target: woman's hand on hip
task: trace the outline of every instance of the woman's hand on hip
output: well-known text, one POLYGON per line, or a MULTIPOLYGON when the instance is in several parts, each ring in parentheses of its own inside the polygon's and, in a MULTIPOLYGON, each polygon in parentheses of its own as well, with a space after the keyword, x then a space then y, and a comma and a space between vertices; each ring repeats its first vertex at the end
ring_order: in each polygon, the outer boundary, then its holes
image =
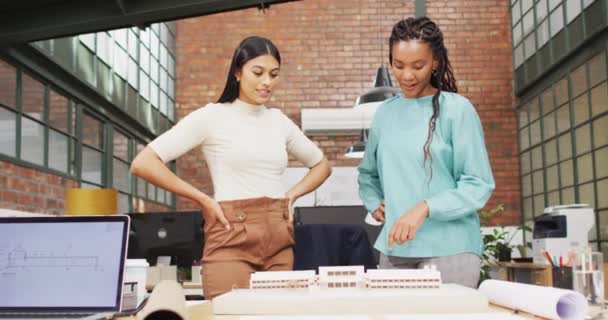
POLYGON ((423 201, 408 211, 397 220, 390 230, 388 238, 388 249, 392 250, 394 243, 401 244, 414 239, 417 231, 429 214, 429 209, 427 204, 423 201))
POLYGON ((372 216, 376 221, 383 222, 385 221, 385 209, 384 200, 382 200, 379 207, 372 213, 372 216))
POLYGON ((202 208, 204 219, 209 223, 209 227, 213 226, 218 221, 223 224, 226 229, 230 231, 231 227, 225 216, 221 207, 217 201, 211 197, 205 196, 198 202, 202 208))

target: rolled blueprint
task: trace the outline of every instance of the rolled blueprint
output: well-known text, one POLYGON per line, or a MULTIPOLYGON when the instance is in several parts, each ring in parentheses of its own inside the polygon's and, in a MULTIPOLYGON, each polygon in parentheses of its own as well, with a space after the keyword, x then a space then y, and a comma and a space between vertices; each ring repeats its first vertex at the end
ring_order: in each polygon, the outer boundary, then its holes
POLYGON ((156 285, 144 308, 136 315, 139 320, 186 320, 188 317, 187 307, 183 290, 180 284, 175 281, 168 280, 164 280, 156 285))
POLYGON ((586 299, 580 293, 570 290, 519 283, 496 280, 486 280, 479 286, 479 291, 487 297, 491 303, 509 308, 515 310, 520 310, 546 318, 553 319, 573 320, 584 319, 588 306, 586 299))

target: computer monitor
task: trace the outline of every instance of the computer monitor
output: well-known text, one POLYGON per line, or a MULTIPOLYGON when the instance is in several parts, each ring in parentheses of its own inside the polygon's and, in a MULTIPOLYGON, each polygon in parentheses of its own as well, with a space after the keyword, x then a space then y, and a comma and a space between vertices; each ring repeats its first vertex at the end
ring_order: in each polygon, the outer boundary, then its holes
POLYGON ((127 258, 132 259, 146 259, 151 266, 156 265, 158 256, 170 256, 172 265, 188 268, 201 259, 203 251, 204 242, 203 231, 204 220, 200 211, 193 211, 153 212, 139 213, 129 213, 131 220, 127 258))

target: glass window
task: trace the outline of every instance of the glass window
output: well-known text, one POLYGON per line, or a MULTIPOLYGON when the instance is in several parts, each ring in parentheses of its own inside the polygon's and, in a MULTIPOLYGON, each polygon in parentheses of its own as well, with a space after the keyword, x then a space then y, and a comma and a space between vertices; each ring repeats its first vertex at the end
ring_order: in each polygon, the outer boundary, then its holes
POLYGON ((150 183, 148 183, 147 186, 147 198, 154 201, 155 200, 156 192, 156 186, 150 183))
POLYGON ((139 65, 142 69, 144 72, 149 73, 149 59, 150 55, 148 50, 144 47, 142 46, 140 49, 140 56, 139 65))
POLYGON ((561 195, 562 203, 565 204, 570 204, 575 203, 575 200, 574 187, 568 187, 570 188, 565 188, 561 190, 561 195))
POLYGON ((524 17, 522 21, 523 31, 524 36, 525 36, 531 33, 531 32, 534 28, 534 13, 533 11, 529 11, 528 13, 524 15, 524 17))
POLYGON ((165 69, 167 69, 167 57, 168 55, 166 47, 163 45, 161 45, 160 48, 160 57, 159 61, 161 66, 165 69))
POLYGON ((545 143, 545 159, 546 165, 549 165, 557 163, 558 159, 557 152, 557 141, 558 140, 554 139, 545 143))
POLYGON ((552 137, 556 134, 555 119, 555 113, 549 113, 543 117, 543 128, 544 140, 548 139, 552 137))
POLYGON ((576 98, 573 102, 573 108, 574 124, 575 126, 589 120, 589 112, 588 95, 584 94, 576 98))
POLYGON ((599 178, 608 177, 608 146, 603 148, 595 151, 595 160, 596 178, 599 178))
POLYGON ((21 159, 33 163, 40 165, 44 165, 44 126, 26 117, 21 117, 21 159))
POLYGON ((524 52, 523 48, 524 46, 525 45, 521 44, 515 48, 514 55, 514 67, 517 68, 524 62, 524 52))
POLYGON ((151 54, 154 58, 158 59, 159 55, 159 40, 157 35, 153 32, 151 32, 150 35, 150 50, 151 54))
POLYGON ((127 31, 128 33, 128 50, 129 54, 132 58, 137 59, 138 55, 137 54, 137 49, 139 45, 139 41, 136 33, 135 33, 132 29, 127 31))
POLYGON ((511 10, 512 20, 512 24, 514 24, 518 22, 518 21, 521 17, 521 12, 520 5, 519 1, 516 1, 514 5, 512 6, 511 10))
POLYGON ((546 44, 549 40, 549 25, 548 20, 544 20, 540 25, 537 30, 537 35, 539 48, 543 48, 541 47, 546 44))
POLYGON ((583 7, 586 8, 590 5, 595 1, 597 0, 583 0, 583 7))
POLYGON ((558 138, 559 152, 559 159, 562 160, 568 159, 572 157, 572 147, 571 136, 570 134, 566 134, 564 135, 563 135, 558 138))
POLYGON ((16 106, 16 68, 0 59, 0 104, 10 107, 15 108, 16 106))
POLYGON ((534 194, 542 193, 545 191, 543 174, 543 170, 540 170, 533 173, 533 190, 534 194))
POLYGON ((166 70, 162 69, 160 69, 160 80, 159 85, 162 91, 167 92, 168 83, 167 79, 167 77, 168 79, 166 70))
POLYGON ((589 181, 593 179, 593 164, 592 153, 587 154, 577 158, 577 164, 576 166, 578 178, 578 183, 581 183, 589 181))
POLYGON ((542 21, 547 15, 547 4, 546 0, 540 0, 542 1, 538 1, 535 5, 536 7, 537 21, 542 21))
POLYGON ((604 196, 608 193, 608 179, 604 179, 597 182, 597 187, 598 195, 603 195, 598 198, 598 208, 608 208, 608 197, 604 196))
POLYGON ((149 100, 149 87, 150 81, 147 75, 142 71, 140 71, 140 85, 139 92, 144 99, 149 100))
POLYGON ((129 141, 128 137, 121 133, 117 131, 115 131, 113 137, 113 151, 114 157, 116 157, 126 162, 130 161, 129 160, 129 152, 128 154, 129 146, 129 141))
POLYGON ((53 169, 66 173, 68 173, 68 154, 69 156, 68 148, 69 140, 70 140, 68 136, 58 131, 51 129, 49 131, 48 162, 48 166, 53 169))
POLYGON ((566 9, 567 23, 569 23, 580 14, 582 9, 581 6, 581 0, 566 0, 566 9))
POLYGON ((528 117, 527 110, 524 108, 520 108, 517 110, 518 124, 518 128, 520 128, 520 129, 528 124, 528 117))
POLYGON ((552 111, 555 107, 555 105, 553 97, 553 93, 552 88, 547 88, 542 94, 542 102, 543 114, 546 114, 552 111))
POLYGON ((170 121, 174 122, 175 120, 175 104, 173 100, 172 99, 168 99, 167 101, 168 107, 168 117, 170 121))
POLYGON ((559 188, 559 181, 558 177, 559 177, 558 167, 559 166, 556 165, 549 167, 546 169, 547 189, 547 190, 551 191, 555 190, 559 188))
POLYGON ((586 73, 586 65, 582 64, 570 74, 570 82, 572 85, 572 96, 575 97, 584 92, 588 89, 586 73))
POLYGON ((606 69, 606 55, 604 50, 601 53, 592 58, 589 62, 589 70, 590 86, 593 86, 607 78, 606 69))
POLYGON ((83 45, 79 45, 78 48, 77 69, 79 76, 84 79, 91 84, 95 86, 95 62, 96 60, 93 52, 83 45))
POLYGON ((159 81, 159 69, 158 62, 155 58, 151 58, 150 61, 150 76, 152 80, 156 83, 160 82, 159 81))
POLYGON ((520 131, 519 137, 520 139, 520 150, 525 150, 530 147, 529 128, 528 126, 520 131))
POLYGON ((561 4, 563 0, 549 0, 549 11, 551 11, 555 8, 560 4, 561 4))
POLYGON ((526 221, 533 218, 533 207, 532 198, 524 198, 523 203, 523 212, 524 218, 523 216, 524 221, 526 221))
POLYGON ((533 122, 530 126, 531 145, 535 145, 541 142, 542 139, 541 134, 540 121, 536 120, 538 121, 533 122))
POLYGON ((85 113, 82 116, 82 142, 91 146, 95 147, 99 149, 103 149, 103 123, 95 118, 85 113))
POLYGON ((566 186, 570 186, 574 184, 573 167, 572 160, 568 160, 559 164, 560 168, 560 172, 561 184, 562 187, 566 186))
POLYGON ((534 148, 533 148, 531 153, 532 159, 532 169, 534 170, 542 168, 543 161, 542 156, 542 146, 538 146, 534 148))
POLYGON ((168 57, 168 70, 170 75, 174 78, 175 76, 175 62, 174 58, 170 55, 168 57))
POLYGON ((130 203, 129 199, 129 195, 122 193, 118 193, 118 213, 126 213, 130 211, 131 211, 130 208, 129 203, 130 203))
POLYGON ((121 77, 126 80, 127 79, 128 69, 128 56, 126 51, 120 47, 116 45, 115 47, 114 54, 114 69, 115 73, 119 75, 121 77))
POLYGON ((68 99, 64 96, 51 89, 49 92, 49 117, 48 119, 49 125, 64 132, 69 132, 68 124, 69 110, 68 103, 68 99))
POLYGON ((591 150, 591 139, 590 124, 585 125, 580 127, 575 130, 576 152, 577 156, 578 155, 582 154, 591 150))
POLYGON ((589 183, 581 185, 578 187, 579 197, 579 203, 589 204, 590 206, 595 207, 595 188, 593 183, 589 183))
POLYGON ((148 48, 149 48, 150 45, 149 40, 150 38, 149 33, 150 28, 148 27, 142 30, 140 28, 140 33, 139 37, 142 44, 148 48))
POLYGON ((113 161, 113 184, 114 188, 124 192, 130 192, 129 181, 129 175, 130 177, 129 169, 129 165, 121 160, 115 158, 113 161))
POLYGON ((78 36, 79 39, 81 43, 82 43, 90 50, 94 52, 95 52, 96 48, 95 47, 96 40, 95 39, 95 33, 91 33, 87 34, 83 34, 78 36))
POLYGON ((25 113, 31 117, 37 119, 41 121, 43 120, 45 88, 43 84, 37 80, 25 73, 22 73, 22 112, 25 113))
POLYGON ((175 99, 175 83, 173 79, 169 77, 167 80, 167 87, 168 91, 167 92, 170 98, 175 99))
POLYGON ((167 104, 166 102, 167 98, 165 94, 161 91, 159 95, 159 110, 163 115, 167 115, 167 104))
POLYGON ((96 150, 83 145, 82 148, 82 179, 92 183, 102 184, 102 164, 103 154, 96 150))
POLYGON ((608 111, 608 84, 605 82, 591 90, 591 103, 592 115, 595 116, 607 111, 608 111))
POLYGON ((567 77, 564 77, 558 82, 554 85, 555 97, 556 102, 555 100, 556 105, 561 105, 565 103, 569 100, 568 87, 568 81, 567 77))
POLYGON ((608 144, 608 115, 606 115, 593 121, 593 130, 594 146, 598 147, 603 146, 608 144))
POLYGON ((546 204, 549 206, 554 206, 559 205, 561 204, 560 199, 559 191, 556 191, 548 193, 547 198, 548 203, 546 204))
POLYGON ((146 181, 140 178, 137 178, 137 196, 145 198, 147 194, 146 191, 146 181))
POLYGON ((538 216, 544 212, 545 204, 544 194, 540 194, 535 196, 534 197, 534 209, 538 216))
POLYGON ((137 89, 138 87, 138 71, 139 69, 137 64, 134 59, 129 58, 128 65, 128 82, 133 88, 137 89))
POLYGON ((158 85, 157 85, 153 82, 151 82, 150 85, 150 102, 155 108, 159 108, 158 107, 159 90, 158 85))
POLYGON ((560 5, 557 9, 550 14, 550 31, 551 37, 554 37, 557 33, 563 29, 564 25, 563 14, 563 9, 560 5))
POLYGON ((123 49, 127 49, 128 48, 127 29, 117 29, 112 31, 111 32, 113 37, 117 44, 119 44, 123 49))
POLYGON ((558 108, 556 115, 557 117, 557 124, 558 132, 563 132, 569 129, 570 127, 570 114, 569 105, 565 104, 558 108))
POLYGON ((156 201, 163 203, 165 200, 165 192, 163 188, 157 187, 156 190, 157 192, 156 197, 156 201))
POLYGON ((16 157, 16 114, 13 112, 3 107, 0 107, 0 153, 6 155, 16 157))
POLYGON ((530 35, 526 37, 524 41, 525 53, 525 57, 526 61, 528 59, 536 52, 535 41, 534 33, 531 33, 530 35))
POLYGON ((97 55, 103 62, 109 66, 113 65, 112 64, 113 58, 113 52, 114 46, 112 40, 106 32, 98 32, 97 35, 97 55))

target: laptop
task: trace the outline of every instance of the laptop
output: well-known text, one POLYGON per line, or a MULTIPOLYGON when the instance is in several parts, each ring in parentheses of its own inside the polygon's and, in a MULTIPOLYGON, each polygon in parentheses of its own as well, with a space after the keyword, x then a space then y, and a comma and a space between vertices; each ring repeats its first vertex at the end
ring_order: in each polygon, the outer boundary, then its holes
POLYGON ((125 215, 113 215, 109 216, 76 216, 18 217, 0 218, 0 319, 100 319, 120 311, 122 299, 123 279, 129 228, 129 217, 125 215))

